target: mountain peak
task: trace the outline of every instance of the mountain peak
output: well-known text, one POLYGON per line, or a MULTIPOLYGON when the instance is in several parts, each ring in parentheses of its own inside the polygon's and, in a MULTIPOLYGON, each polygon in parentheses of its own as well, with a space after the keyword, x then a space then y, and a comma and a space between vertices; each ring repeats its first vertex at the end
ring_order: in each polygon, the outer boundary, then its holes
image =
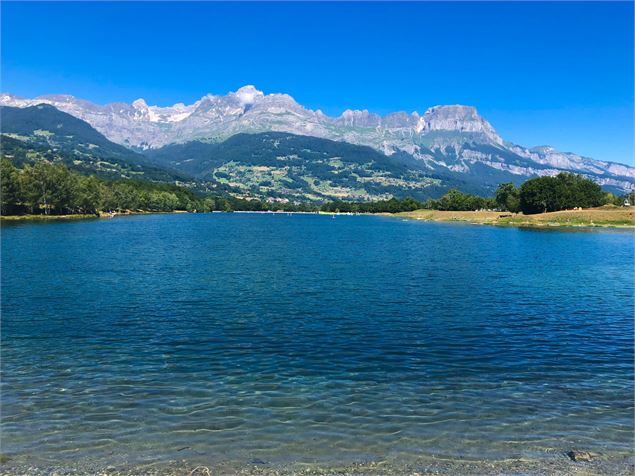
POLYGON ((255 86, 251 85, 247 85, 240 88, 235 92, 229 94, 233 94, 238 100, 242 106, 251 105, 258 99, 264 97, 264 93, 255 88, 255 86))
POLYGON ((458 105, 439 105, 428 108, 423 117, 428 119, 430 121, 454 121, 462 123, 475 122, 480 123, 485 121, 478 113, 474 106, 458 105))
POLYGON ((146 102, 143 98, 136 99, 138 100, 133 101, 132 106, 136 109, 146 109, 149 107, 148 106, 146 102))
POLYGON ((484 135, 500 145, 504 144, 502 140, 490 123, 480 116, 475 107, 463 105, 439 105, 429 108, 426 112, 420 119, 419 132, 444 131, 449 131, 473 133, 479 133, 484 135))

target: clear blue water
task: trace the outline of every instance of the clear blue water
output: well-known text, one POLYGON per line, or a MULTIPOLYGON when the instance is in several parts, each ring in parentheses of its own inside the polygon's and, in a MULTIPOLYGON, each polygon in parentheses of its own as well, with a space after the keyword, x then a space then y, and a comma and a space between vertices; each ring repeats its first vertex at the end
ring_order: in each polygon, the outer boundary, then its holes
POLYGON ((83 461, 99 464, 140 464, 181 459, 212 464, 303 463, 319 465, 376 460, 388 465, 420 458, 491 460, 508 458, 545 459, 572 448, 601 452, 606 459, 630 454, 633 440, 633 399, 634 233, 612 231, 548 231, 415 222, 381 217, 231 214, 137 216, 77 222, 2 225, 2 452, 16 462, 47 464, 83 461))

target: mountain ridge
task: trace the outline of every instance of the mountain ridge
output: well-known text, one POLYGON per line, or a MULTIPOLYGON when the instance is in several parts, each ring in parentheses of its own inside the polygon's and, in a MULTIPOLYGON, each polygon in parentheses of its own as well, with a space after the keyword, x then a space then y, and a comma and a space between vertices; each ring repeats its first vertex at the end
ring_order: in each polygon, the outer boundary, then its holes
POLYGON ((225 95, 207 95, 190 105, 179 103, 168 107, 150 106, 142 99, 128 103, 110 103, 102 106, 67 95, 49 95, 27 100, 8 94, 0 94, 0 105, 23 107, 43 102, 86 121, 112 141, 139 151, 151 151, 166 146, 196 141, 219 143, 237 134, 246 133, 284 132, 372 147, 389 157, 394 154, 407 153, 432 172, 444 171, 474 176, 493 173, 497 170, 520 180, 531 176, 554 175, 564 170, 588 176, 607 188, 626 191, 635 187, 635 168, 624 164, 593 159, 569 152, 560 152, 549 146, 525 147, 504 140, 487 120, 472 106, 456 105, 438 105, 427 109, 425 113, 398 111, 381 116, 366 110, 346 110, 338 117, 327 116, 320 110, 311 110, 300 105, 288 94, 265 94, 250 84, 225 95))
MULTIPOLYGON (((247 112, 276 114, 291 113, 303 118, 306 135, 320 134, 319 124, 354 128, 411 129, 417 134, 439 130, 454 130, 467 132, 482 133, 501 145, 503 142, 492 126, 479 115, 474 107, 457 104, 432 106, 422 115, 417 112, 395 111, 382 116, 367 110, 347 109, 338 116, 328 116, 319 109, 313 110, 303 107, 288 94, 274 93, 266 95, 250 84, 225 95, 205 95, 190 105, 179 103, 169 106, 149 106, 142 97, 130 103, 115 102, 100 105, 69 95, 59 94, 45 95, 27 99, 7 93, 0 93, 0 105, 23 107, 46 103, 85 120, 98 129, 106 125, 90 114, 109 115, 118 115, 125 120, 155 124, 178 124, 198 115, 207 114, 209 119, 220 117, 219 110, 223 109, 226 116, 244 116, 247 112), (453 114, 458 117, 447 117, 453 114)), ((193 139, 205 138, 207 132, 195 133, 186 140, 170 139, 160 136, 153 141, 141 140, 137 142, 119 138, 111 129, 101 132, 116 143, 127 143, 130 147, 156 148, 173 143, 186 142, 193 139)))

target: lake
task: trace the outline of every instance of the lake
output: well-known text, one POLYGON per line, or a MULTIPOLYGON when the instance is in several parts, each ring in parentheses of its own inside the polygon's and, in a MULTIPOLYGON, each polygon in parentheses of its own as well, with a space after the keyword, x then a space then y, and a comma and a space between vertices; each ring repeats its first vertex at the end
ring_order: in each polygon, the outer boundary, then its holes
POLYGON ((521 467, 561 470, 582 464, 569 461, 562 453, 574 449, 599 453, 596 471, 615 472, 632 470, 633 402, 634 233, 614 230, 543 230, 416 222, 387 217, 233 213, 152 215, 53 223, 6 223, 2 225, 2 449, 5 470, 65 468, 85 473, 108 467, 126 472, 195 470, 197 465, 209 467, 212 474, 245 472, 350 471, 398 473, 430 468, 484 472, 516 462, 521 467))

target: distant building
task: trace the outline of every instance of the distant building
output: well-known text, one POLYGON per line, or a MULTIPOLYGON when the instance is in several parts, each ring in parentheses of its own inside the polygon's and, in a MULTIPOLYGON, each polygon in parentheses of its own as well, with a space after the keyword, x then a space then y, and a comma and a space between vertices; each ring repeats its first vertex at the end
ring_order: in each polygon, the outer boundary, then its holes
POLYGON ((623 205, 626 207, 629 207, 630 205, 630 203, 628 199, 626 199, 625 198, 624 203, 623 205))

